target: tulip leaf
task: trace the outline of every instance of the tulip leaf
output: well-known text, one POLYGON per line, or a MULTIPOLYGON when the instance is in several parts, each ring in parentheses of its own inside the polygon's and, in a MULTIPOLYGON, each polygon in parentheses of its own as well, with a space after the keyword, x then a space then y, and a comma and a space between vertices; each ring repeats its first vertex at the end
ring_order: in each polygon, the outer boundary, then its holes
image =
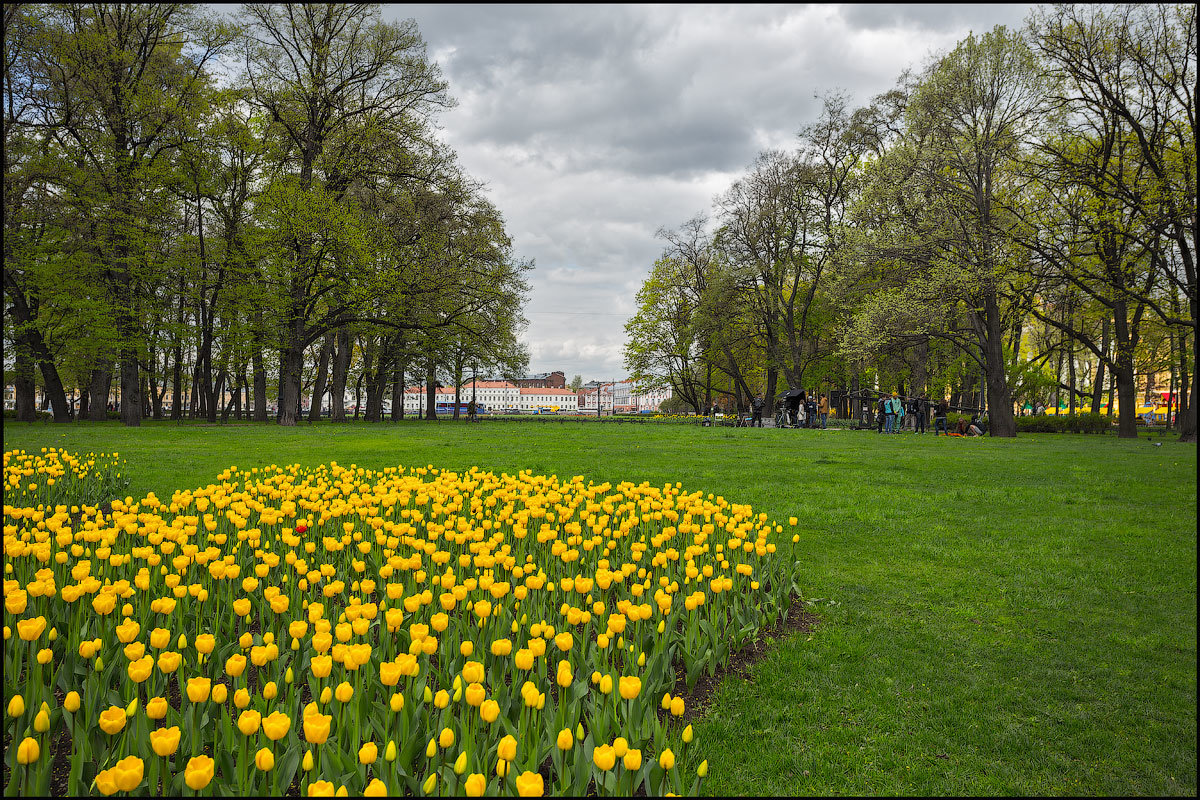
POLYGON ((236 766, 234 758, 234 752, 229 749, 222 749, 217 756, 217 771, 222 775, 230 776, 236 774, 236 766))

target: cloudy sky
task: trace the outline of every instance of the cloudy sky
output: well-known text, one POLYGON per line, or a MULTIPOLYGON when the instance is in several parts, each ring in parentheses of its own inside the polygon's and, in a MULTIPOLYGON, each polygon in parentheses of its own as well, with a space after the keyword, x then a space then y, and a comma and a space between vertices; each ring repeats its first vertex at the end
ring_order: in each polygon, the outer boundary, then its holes
POLYGON ((921 68, 931 54, 947 50, 972 30, 982 33, 998 24, 1020 27, 1029 5, 548 6, 386 5, 384 19, 415 18, 432 58, 441 66, 458 105, 440 117, 444 137, 471 175, 487 184, 489 197, 505 216, 518 258, 535 260, 527 313, 531 373, 558 369, 588 379, 623 378, 623 325, 634 309, 635 294, 665 244, 654 235, 662 227, 674 228, 711 205, 763 148, 792 148, 798 128, 816 118, 819 94, 834 88, 849 91, 855 106, 890 88, 905 67, 921 68))

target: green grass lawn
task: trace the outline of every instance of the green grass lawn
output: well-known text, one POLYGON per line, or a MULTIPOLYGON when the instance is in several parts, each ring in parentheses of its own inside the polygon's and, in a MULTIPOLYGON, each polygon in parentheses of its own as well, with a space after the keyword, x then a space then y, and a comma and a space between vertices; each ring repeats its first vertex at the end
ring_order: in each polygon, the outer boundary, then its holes
POLYGON ((100 424, 4 424, 4 448, 118 451, 127 461, 132 494, 169 497, 172 490, 206 484, 227 466, 335 462, 373 467, 401 464, 581 475, 597 480, 675 482, 748 503, 778 519, 799 516, 807 601, 822 620, 816 631, 779 639, 747 680, 726 675, 696 735, 711 766, 707 794, 819 794, 1195 794, 1197 737, 1196 448, 1164 437, 1162 447, 1104 436, 1027 435, 1014 440, 969 440, 866 433, 697 428, 693 426, 538 422, 469 424, 429 423, 277 426, 147 423, 140 430, 100 424))

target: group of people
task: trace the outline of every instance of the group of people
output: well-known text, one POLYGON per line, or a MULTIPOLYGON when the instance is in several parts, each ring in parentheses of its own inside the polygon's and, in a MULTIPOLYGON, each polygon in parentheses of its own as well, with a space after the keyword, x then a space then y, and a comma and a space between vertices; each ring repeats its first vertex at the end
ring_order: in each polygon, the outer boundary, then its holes
MULTIPOLYGON (((827 429, 830 410, 829 398, 826 394, 816 395, 801 390, 793 411, 789 403, 780 402, 776 424, 780 427, 813 428, 827 429)), ((762 428, 762 412, 767 404, 760 393, 752 402, 752 424, 762 428)))
MULTIPOLYGON (((930 400, 925 394, 912 398, 901 398, 896 391, 890 396, 881 396, 876 407, 877 433, 899 434, 906 426, 915 433, 925 433, 927 420, 930 410, 930 400)), ((965 417, 958 419, 953 434, 948 427, 949 400, 943 399, 933 407, 933 418, 935 426, 935 435, 984 436, 984 425, 978 413, 972 414, 969 420, 965 417)))

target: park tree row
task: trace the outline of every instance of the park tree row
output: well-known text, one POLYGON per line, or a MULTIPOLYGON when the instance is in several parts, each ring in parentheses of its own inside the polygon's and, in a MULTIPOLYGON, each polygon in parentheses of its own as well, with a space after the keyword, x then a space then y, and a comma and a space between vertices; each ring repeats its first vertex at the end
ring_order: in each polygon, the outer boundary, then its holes
POLYGON ((173 4, 80 4, 6 5, 4 97, 4 323, 6 376, 15 382, 18 417, 31 420, 38 386, 57 420, 106 418, 110 395, 128 426, 147 416, 268 417, 269 405, 281 424, 294 425, 302 414, 302 397, 311 397, 310 418, 317 419, 328 396, 333 420, 345 419, 348 387, 365 396, 365 416, 379 420, 389 392, 394 414, 402 414, 405 382, 461 378, 466 367, 509 373, 522 371, 528 358, 518 340, 529 265, 514 257, 503 219, 434 133, 436 115, 453 103, 413 21, 383 22, 378 7, 364 4, 248 4, 230 18, 209 15, 202 7, 173 4))
POLYGON ((1061 6, 1034 9, 1021 32, 1001 28, 968 37, 917 74, 905 72, 892 90, 855 109, 845 93, 826 94, 818 119, 800 130, 796 150, 764 152, 706 213, 661 235, 667 244, 638 295, 638 312, 627 325, 626 365, 642 385, 668 385, 696 411, 723 394, 742 407, 757 391, 773 398, 782 387, 836 389, 853 396, 868 388, 953 396, 954 403, 987 409, 992 435, 1014 436, 1016 407, 1052 403, 1074 410, 1112 413, 1115 392, 1120 436, 1135 436, 1137 403, 1159 399, 1139 396, 1138 376, 1168 373, 1182 438, 1195 438, 1197 385, 1193 372, 1197 318, 1196 245, 1197 16, 1193 5, 1061 6))

